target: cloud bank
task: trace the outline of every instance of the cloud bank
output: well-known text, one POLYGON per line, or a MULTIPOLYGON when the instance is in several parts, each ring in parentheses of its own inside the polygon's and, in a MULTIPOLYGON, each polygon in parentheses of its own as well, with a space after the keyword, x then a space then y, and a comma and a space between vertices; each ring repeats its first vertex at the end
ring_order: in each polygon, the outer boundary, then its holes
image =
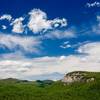
MULTIPOLYGON (((100 52, 100 42, 94 42, 92 43, 88 43, 80 46, 77 50, 78 53, 80 53, 80 55, 72 55, 66 56, 50 57, 48 56, 36 58, 30 59, 28 59, 24 57, 20 59, 10 59, 10 55, 8 59, 7 58, 7 57, 0 60, 0 78, 14 77, 24 79, 28 79, 30 77, 32 78, 29 80, 35 79, 33 78, 37 77, 41 75, 45 75, 43 76, 50 74, 58 73, 62 75, 68 72, 73 71, 81 70, 84 71, 100 71, 100 56, 99 58, 100 52)), ((48 80, 49 77, 46 76, 48 80)))

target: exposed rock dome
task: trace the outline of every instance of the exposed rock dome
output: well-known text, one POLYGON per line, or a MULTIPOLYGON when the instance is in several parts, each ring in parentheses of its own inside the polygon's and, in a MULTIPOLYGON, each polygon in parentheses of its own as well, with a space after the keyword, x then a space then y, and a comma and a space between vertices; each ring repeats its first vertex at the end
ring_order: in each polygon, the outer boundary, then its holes
POLYGON ((63 79, 61 80, 63 83, 67 83, 67 84, 75 82, 87 82, 94 81, 96 79, 93 77, 89 77, 87 73, 88 72, 77 71, 76 72, 72 72, 65 75, 63 79))

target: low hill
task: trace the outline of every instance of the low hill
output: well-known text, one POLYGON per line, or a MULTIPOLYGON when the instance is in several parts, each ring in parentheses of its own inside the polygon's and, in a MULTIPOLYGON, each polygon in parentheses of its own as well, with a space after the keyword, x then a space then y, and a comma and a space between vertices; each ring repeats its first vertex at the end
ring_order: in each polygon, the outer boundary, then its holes
POLYGON ((5 83, 9 84, 16 83, 14 84, 19 83, 25 83, 30 81, 26 80, 21 80, 14 78, 8 78, 6 79, 2 79, 1 78, 0 83, 7 84, 5 83))
POLYGON ((84 72, 76 71, 78 72, 73 72, 66 74, 64 78, 62 80, 54 82, 50 80, 41 81, 39 80, 35 82, 26 82, 27 84, 24 84, 25 82, 21 82, 21 79, 19 83, 18 81, 20 80, 14 79, 9 79, 1 80, 0 83, 0 100, 100 100, 100 73, 92 72, 84 72), (70 84, 63 85, 68 82, 62 81, 65 77, 68 77, 73 78, 71 79, 75 81, 70 82, 70 84), (9 82, 13 80, 15 82, 9 82), (91 80, 92 78, 92 82, 91 80), (90 81, 87 81, 88 80, 90 81), (5 83, 7 84, 4 84, 5 83))

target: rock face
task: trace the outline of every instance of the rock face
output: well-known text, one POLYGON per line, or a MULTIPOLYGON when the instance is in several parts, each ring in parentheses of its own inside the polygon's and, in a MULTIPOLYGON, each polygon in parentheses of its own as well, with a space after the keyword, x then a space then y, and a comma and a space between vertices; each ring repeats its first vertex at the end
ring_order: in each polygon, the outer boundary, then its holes
POLYGON ((73 72, 66 74, 62 80, 60 80, 64 83, 69 84, 75 82, 90 82, 96 80, 92 77, 87 77, 87 73, 79 71, 75 72, 73 72))

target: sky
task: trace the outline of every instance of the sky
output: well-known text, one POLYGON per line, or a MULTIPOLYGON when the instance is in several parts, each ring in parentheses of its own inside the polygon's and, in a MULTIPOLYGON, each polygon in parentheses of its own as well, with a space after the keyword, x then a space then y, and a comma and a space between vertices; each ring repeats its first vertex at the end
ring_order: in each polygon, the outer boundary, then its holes
POLYGON ((14 78, 32 80, 46 80, 44 79, 58 80, 62 78, 66 73, 73 71, 90 71, 99 72, 100 70, 100 0, 94 1, 96 0, 77 0, 77 2, 72 0, 0 0, 0 79, 9 78, 14 78))

